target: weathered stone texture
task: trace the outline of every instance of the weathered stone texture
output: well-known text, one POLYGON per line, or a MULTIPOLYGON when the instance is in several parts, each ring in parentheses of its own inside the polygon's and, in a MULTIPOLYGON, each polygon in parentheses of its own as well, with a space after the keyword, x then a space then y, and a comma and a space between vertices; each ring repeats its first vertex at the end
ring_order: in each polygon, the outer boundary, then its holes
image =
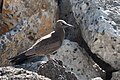
POLYGON ((119 13, 120 5, 120 1, 118 0, 102 0, 104 1, 98 0, 70 0, 72 8, 74 15, 75 18, 77 23, 81 25, 80 27, 82 32, 82 35, 84 39, 88 45, 92 52, 102 59, 104 61, 109 64, 116 69, 120 69, 120 28, 119 30, 120 26, 120 11, 119 13))
POLYGON ((116 72, 114 72, 113 71, 112 76, 111 80, 120 80, 120 71, 116 72))
POLYGON ((0 67, 0 80, 52 80, 48 78, 41 75, 38 75, 37 73, 25 70, 21 68, 19 69, 20 68, 8 67, 0 67))
POLYGON ((46 63, 42 65, 41 64, 38 70, 38 74, 43 75, 51 79, 52 80, 80 80, 78 79, 77 78, 76 76, 73 72, 69 71, 69 72, 65 70, 64 66, 63 68, 63 63, 60 61, 53 61, 51 60, 46 63))
POLYGON ((4 0, 3 10, 1 23, 3 24, 0 25, 7 25, 2 27, 1 27, 2 33, 0 33, 1 37, 0 35, 0 64, 1 62, 0 66, 7 64, 8 64, 8 60, 7 59, 16 55, 16 54, 21 52, 25 50, 31 46, 37 39, 51 32, 53 29, 57 16, 56 17, 57 9, 57 2, 56 4, 55 0, 4 0), (7 28, 7 30, 3 30, 7 28), (4 23, 2 23, 3 21, 4 23), (9 27, 6 27, 7 26, 9 27))
POLYGON ((78 80, 76 76, 73 72, 70 72, 66 71, 64 67, 63 66, 61 61, 55 61, 51 60, 43 64, 38 65, 37 68, 38 66, 37 72, 34 72, 26 70, 21 68, 7 67, 0 67, 0 80, 78 80))
POLYGON ((96 65, 92 59, 88 56, 84 49, 80 48, 78 44, 76 42, 72 42, 68 40, 64 40, 63 47, 62 45, 60 49, 59 49, 55 55, 55 59, 61 60, 65 66, 66 68, 66 70, 74 72, 77 76, 78 76, 79 80, 87 80, 97 77, 101 76, 103 78, 105 77, 105 73, 100 69, 98 65, 96 65))

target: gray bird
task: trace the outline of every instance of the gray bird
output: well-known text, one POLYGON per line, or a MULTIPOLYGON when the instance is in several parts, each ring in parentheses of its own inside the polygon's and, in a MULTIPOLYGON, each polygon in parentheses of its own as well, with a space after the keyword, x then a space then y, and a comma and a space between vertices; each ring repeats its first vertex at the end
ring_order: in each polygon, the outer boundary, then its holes
POLYGON ((56 23, 55 28, 54 26, 54 31, 53 31, 47 35, 37 40, 34 45, 25 51, 12 58, 9 59, 11 63, 15 65, 23 63, 24 61, 36 56, 43 56, 47 55, 49 61, 50 59, 50 54, 54 53, 56 50, 60 48, 63 42, 65 35, 64 27, 65 28, 66 28, 70 26, 71 27, 73 26, 69 24, 68 24, 63 20, 58 20, 56 23))

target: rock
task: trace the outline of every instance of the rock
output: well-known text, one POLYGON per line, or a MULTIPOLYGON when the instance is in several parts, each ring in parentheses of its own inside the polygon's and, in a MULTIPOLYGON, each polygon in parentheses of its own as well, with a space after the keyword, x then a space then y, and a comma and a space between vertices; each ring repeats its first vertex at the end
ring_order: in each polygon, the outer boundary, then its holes
POLYGON ((97 78, 90 79, 93 80, 104 80, 100 77, 95 77, 97 78))
POLYGON ((114 72, 113 71, 111 80, 120 80, 120 71, 116 71, 118 72, 114 72))
POLYGON ((30 80, 52 80, 48 78, 41 75, 38 75, 37 73, 25 70, 21 68, 16 68, 8 66, 9 67, 0 67, 0 80, 27 80, 25 79, 30 80))
POLYGON ((91 79, 97 77, 102 77, 104 80, 105 76, 105 72, 99 68, 99 66, 95 63, 94 62, 87 54, 84 49, 80 48, 78 44, 76 42, 72 42, 68 40, 64 40, 64 42, 62 46, 58 50, 56 54, 50 56, 55 60, 53 61, 48 61, 46 64, 47 59, 43 57, 37 57, 37 58, 35 57, 32 59, 31 59, 20 65, 14 65, 14 67, 21 68, 23 68, 27 70, 36 72, 41 75, 45 76, 51 79, 60 80, 58 79, 62 80, 66 80, 65 79, 69 80, 73 80, 77 78, 79 80, 86 80, 91 79), (38 60, 36 59, 38 58, 38 60))
POLYGON ((95 77, 99 77, 99 76, 103 78, 105 78, 105 73, 101 70, 100 69, 98 65, 97 66, 95 62, 94 64, 94 62, 87 54, 84 49, 80 48, 78 44, 76 42, 72 42, 68 40, 64 40, 64 41, 63 45, 59 49, 55 55, 54 58, 62 61, 65 66, 65 68, 67 71, 71 71, 73 72, 78 76, 79 80, 87 80, 91 79, 95 77))
MULTIPOLYGON (((38 70, 39 66, 47 62, 48 61, 41 61, 29 62, 28 60, 28 62, 18 65, 13 65, 14 67, 19 68, 23 68, 23 69, 35 72, 39 71, 38 70)), ((33 58, 31 59, 37 59, 35 58, 37 57, 33 58)))
POLYGON ((48 61, 48 62, 44 64, 39 67, 38 74, 43 75, 51 79, 52 80, 78 80, 74 73, 70 72, 66 72, 64 67, 63 66, 61 61, 55 61, 52 60, 48 61))
POLYGON ((0 67, 0 80, 5 80, 10 79, 14 80, 12 79, 18 79, 22 80, 20 79, 36 80, 78 80, 76 76, 73 72, 70 72, 66 71, 64 67, 63 66, 61 61, 57 61, 56 59, 56 61, 52 60, 48 61, 46 63, 42 63, 37 66, 38 68, 36 72, 32 71, 29 71, 22 68, 17 68, 9 66, 7 67, 0 67))
POLYGON ((56 20, 58 16, 57 15, 57 10, 58 12, 56 0, 16 0, 4 0, 3 8, 2 19, 0 21, 0 25, 3 25, 1 26, 0 27, 0 64, 1 62, 0 66, 1 66, 9 65, 8 59, 25 50, 32 46, 34 44, 36 40, 45 35, 51 32, 52 31, 56 20), (6 29, 7 27, 7 31, 6 29))
MULTIPOLYGON (((110 80, 113 71, 112 80, 119 80, 119 71, 117 72, 113 72, 120 69, 120 29, 119 31, 120 23, 120 1, 118 0, 102 0, 104 1, 98 0, 44 0, 16 0, 18 1, 13 0, 9 1, 10 0, 5 0, 4 3, 2 18, 0 21, 0 62, 0 66, 2 66, 9 65, 8 58, 12 57, 28 48, 39 38, 49 33, 54 25, 56 19, 60 16, 60 19, 63 19, 69 23, 73 24, 76 28, 66 29, 66 38, 77 42, 77 43, 69 41, 70 40, 65 40, 62 47, 61 47, 53 57, 55 57, 55 59, 59 59, 61 61, 48 61, 46 64, 46 61, 37 61, 37 59, 42 59, 38 57, 39 58, 32 59, 25 63, 21 65, 15 65, 15 67, 23 68, 28 70, 33 71, 53 79, 62 80, 66 79, 70 80, 72 79, 73 80, 78 78, 78 80, 100 80, 105 79, 105 73, 107 77, 108 76, 110 80), (90 55, 97 56, 92 59, 90 55), (102 69, 98 66, 99 64, 103 66, 102 69), (97 59, 98 64, 94 63, 97 59), (102 71, 103 68, 107 72, 102 71), (58 1, 58 6, 56 2, 54 1, 58 1), (86 49, 80 48, 80 46, 86 49), (38 72, 38 70, 39 65, 40 67, 38 72), (57 8, 59 6, 59 11, 57 8), (84 47, 87 45, 87 48, 84 47), (55 13, 59 12, 59 14, 55 13), (83 40, 85 40, 84 44, 83 40)), ((12 71, 13 68, 9 70, 12 71)), ((8 67, 3 67, 6 68, 8 67)))
POLYGON ((119 69, 120 69, 120 36, 120 29, 119 31, 120 23, 120 11, 119 13, 120 5, 120 1, 118 0, 114 1, 112 0, 102 1, 96 0, 98 1, 88 0, 70 0, 71 6, 72 6, 72 10, 74 14, 74 16, 76 20, 77 24, 79 24, 81 29, 82 35, 87 44, 92 52, 93 53, 95 54, 101 59, 112 66, 114 68, 118 70, 119 69))

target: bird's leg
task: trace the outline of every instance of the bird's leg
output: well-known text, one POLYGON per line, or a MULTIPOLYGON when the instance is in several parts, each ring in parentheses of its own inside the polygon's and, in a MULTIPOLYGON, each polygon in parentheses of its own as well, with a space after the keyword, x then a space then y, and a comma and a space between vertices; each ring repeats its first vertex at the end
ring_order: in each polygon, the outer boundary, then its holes
POLYGON ((49 53, 47 56, 48 60, 49 61, 50 60, 54 60, 50 57, 49 53))
POLYGON ((47 55, 48 61, 50 60, 57 61, 53 59, 50 57, 50 54, 47 55))
POLYGON ((52 59, 49 54, 47 56, 49 62, 50 60, 55 62, 55 63, 59 62, 55 59, 52 59))

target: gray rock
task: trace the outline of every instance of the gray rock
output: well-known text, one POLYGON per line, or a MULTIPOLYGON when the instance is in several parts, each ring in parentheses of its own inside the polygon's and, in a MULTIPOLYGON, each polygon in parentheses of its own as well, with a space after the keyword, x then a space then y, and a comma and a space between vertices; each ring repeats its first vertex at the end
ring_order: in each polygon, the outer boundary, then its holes
MULTIPOLYGON (((61 47, 55 55, 55 59, 61 59, 60 64, 59 61, 48 61, 46 64, 46 61, 31 62, 33 59, 24 64, 15 66, 16 67, 23 68, 32 71, 37 72, 40 74, 44 75, 53 79, 62 80, 68 80, 72 79, 73 80, 78 78, 80 80, 90 80, 88 79, 96 80, 100 80, 104 79, 105 75, 105 73, 91 58, 86 52, 84 49, 80 48, 78 44, 83 42, 80 41, 82 36, 92 52, 92 53, 96 54, 99 58, 112 66, 112 67, 108 66, 108 72, 114 70, 114 68, 116 69, 120 69, 120 15, 120 1, 118 0, 51 0, 39 0, 40 5, 38 4, 37 0, 28 0, 24 1, 18 0, 16 3, 14 0, 10 0, 9 5, 6 1, 4 8, 6 10, 12 10, 12 12, 10 13, 6 13, 4 14, 8 16, 8 19, 4 18, 6 23, 8 24, 12 22, 12 26, 9 26, 11 30, 1 36, 0 37, 0 55, 1 53, 0 60, 0 66, 6 65, 7 64, 8 65, 9 63, 7 59, 17 54, 17 52, 21 52, 29 47, 39 38, 50 32, 52 30, 52 26, 54 26, 54 22, 56 18, 56 16, 59 17, 56 14, 58 10, 57 9, 57 5, 55 1, 56 1, 60 2, 58 4, 60 8, 60 13, 59 15, 61 19, 64 19, 69 23, 73 24, 76 27, 73 29, 68 29, 67 31, 66 38, 71 40, 74 41, 78 42, 78 43, 72 42, 68 41, 70 40, 65 40, 62 47, 61 47), (81 37, 80 32, 81 30, 82 35, 81 37), (40 67, 38 72, 38 69, 39 65, 40 67), (17 19, 16 21, 16 17, 17 15, 17 19), (10 16, 13 15, 14 13, 14 16, 10 16)), ((119 80, 119 72, 114 72, 112 76, 112 80, 119 80)), ((0 79, 7 78, 11 78, 11 75, 8 74, 6 77, 6 74, 1 76, 0 79)), ((11 72, 12 70, 13 74, 12 72, 13 79, 17 77, 18 79, 19 77, 18 76, 14 77, 14 68, 9 67, 11 72)), ((2 69, 0 75, 7 71, 5 68, 7 68, 8 71, 8 67, 3 68, 2 66, 3 72, 2 69)), ((30 79, 35 79, 38 77, 35 77, 31 76, 30 79)), ((20 77, 20 78, 24 79, 24 76, 20 77)), ((35 58, 36 61, 37 59, 38 58, 35 58)))
POLYGON ((16 68, 8 66, 9 67, 0 67, 0 80, 52 80, 48 78, 37 74, 37 73, 25 70, 21 68, 16 68))
POLYGON ((68 71, 72 71, 73 72, 78 76, 79 80, 88 80, 96 77, 100 77, 99 76, 103 78, 105 77, 105 73, 101 70, 97 64, 95 63, 94 62, 87 54, 84 49, 80 48, 78 44, 76 42, 72 42, 68 40, 64 40, 63 46, 61 46, 61 47, 57 52, 54 57, 54 58, 62 61, 66 68, 64 68, 68 71))
POLYGON ((46 63, 40 66, 38 70, 38 74, 43 75, 51 79, 52 80, 80 80, 78 79, 77 78, 74 73, 65 71, 65 67, 64 69, 63 64, 61 61, 55 60, 57 61, 53 60, 51 60, 46 63))
POLYGON ((113 72, 112 75, 112 79, 110 80, 120 80, 120 71, 116 71, 118 72, 113 72))
POLYGON ((95 54, 101 59, 107 63, 108 63, 113 67, 116 69, 120 69, 120 36, 120 29, 119 31, 120 23, 120 15, 119 8, 120 10, 119 0, 114 1, 112 0, 103 0, 105 1, 95 0, 96 1, 92 0, 70 0, 75 19, 76 19, 77 24, 78 24, 82 25, 80 26, 82 33, 82 35, 84 39, 88 45, 91 51, 95 54))
POLYGON ((42 63, 38 65, 37 64, 37 68, 38 68, 36 72, 35 73, 33 69, 33 71, 28 71, 26 68, 26 70, 22 68, 17 68, 9 66, 7 67, 0 67, 0 80, 12 80, 16 79, 23 80, 27 79, 28 80, 78 80, 76 76, 73 72, 70 72, 66 71, 64 67, 63 68, 63 63, 61 61, 55 60, 57 61, 51 60, 49 61, 45 62, 47 63, 42 63))
POLYGON ((2 15, 3 19, 0 20, 0 55, 0 66, 10 65, 9 64, 8 58, 10 58, 29 48, 34 44, 36 40, 46 35, 52 31, 56 20, 58 16, 57 15, 57 4, 55 0, 16 0, 11 0, 9 1, 5 1, 3 5, 3 11, 4 13, 2 15), (5 30, 8 26, 8 30, 7 31, 5 30), (5 24, 6 26, 2 25, 5 24), (1 27, 2 26, 4 27, 1 27))

